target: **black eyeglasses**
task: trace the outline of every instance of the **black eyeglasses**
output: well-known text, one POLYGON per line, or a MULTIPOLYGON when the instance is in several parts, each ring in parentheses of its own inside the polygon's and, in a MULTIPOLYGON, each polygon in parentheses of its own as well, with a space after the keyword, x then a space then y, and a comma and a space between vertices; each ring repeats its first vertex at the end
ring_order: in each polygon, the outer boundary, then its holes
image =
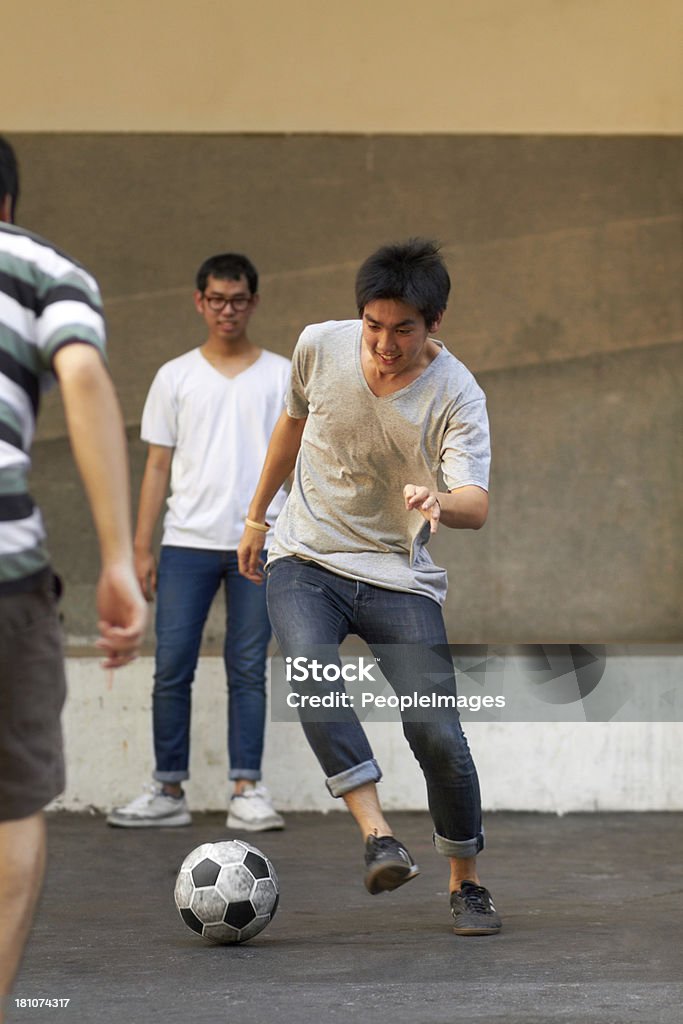
POLYGON ((226 306, 230 306, 235 312, 242 312, 246 310, 252 301, 253 296, 248 296, 240 295, 233 297, 228 297, 212 295, 208 296, 204 292, 202 296, 211 310, 215 312, 221 312, 226 306))

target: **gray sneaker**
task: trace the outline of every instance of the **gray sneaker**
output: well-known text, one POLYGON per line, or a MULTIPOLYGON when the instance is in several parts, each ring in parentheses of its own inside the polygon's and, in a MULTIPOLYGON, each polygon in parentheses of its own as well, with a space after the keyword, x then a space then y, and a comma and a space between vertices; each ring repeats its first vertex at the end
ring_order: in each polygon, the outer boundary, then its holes
POLYGON ((230 800, 226 824, 227 828, 251 832, 277 830, 282 830, 285 826, 284 819, 273 807, 269 793, 265 786, 259 785, 248 788, 241 795, 234 794, 230 800))
POLYGON ((475 936, 497 934, 501 930, 502 922, 493 903, 490 892, 484 887, 467 880, 462 882, 460 892, 453 892, 450 897, 451 912, 454 919, 454 925, 453 930, 456 934, 466 936, 475 936))
POLYGON ((392 891, 415 877, 419 874, 419 868, 404 845, 392 836, 379 836, 369 835, 366 842, 365 853, 366 874, 364 879, 367 890, 373 895, 386 891, 392 891))
POLYGON ((173 827, 191 825, 191 817, 184 793, 178 798, 164 794, 160 785, 147 785, 142 795, 136 798, 126 805, 112 811, 106 818, 107 824, 114 827, 139 828, 144 827, 173 827))

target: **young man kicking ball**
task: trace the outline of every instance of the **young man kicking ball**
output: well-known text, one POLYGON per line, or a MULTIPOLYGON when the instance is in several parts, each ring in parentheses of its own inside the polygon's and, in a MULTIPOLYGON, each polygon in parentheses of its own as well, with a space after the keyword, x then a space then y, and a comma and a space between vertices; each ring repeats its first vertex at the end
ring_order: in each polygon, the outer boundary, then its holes
MULTIPOLYGON (((435 244, 417 239, 378 250, 362 266, 356 279, 356 300, 361 319, 312 325, 304 330, 295 349, 287 406, 274 431, 238 553, 240 569, 253 582, 262 578, 261 556, 268 505, 282 483, 294 469, 292 491, 279 518, 266 569, 269 616, 283 655, 314 657, 326 651, 326 660, 338 663, 338 647, 347 634, 356 633, 381 655, 381 670, 398 694, 413 692, 417 679, 438 678, 439 692, 456 693, 451 660, 442 658, 447 639, 441 610, 446 596, 446 572, 433 564, 425 545, 437 528, 480 529, 488 515, 489 437, 484 395, 469 371, 431 335, 440 325, 450 290, 449 275, 435 244), (439 470, 448 490, 436 489, 439 470)), ((457 935, 497 934, 502 923, 477 873, 476 857, 484 845, 477 773, 455 707, 435 715, 404 715, 403 731, 425 775, 436 849, 450 860, 450 903, 457 935)), ((375 789, 382 774, 354 711, 348 707, 329 720, 301 715, 306 736, 327 777, 328 791, 346 802, 366 841, 366 886, 372 894, 393 889, 416 876, 418 868, 385 819, 375 789)), ((320 683, 330 693, 344 684, 320 683)))

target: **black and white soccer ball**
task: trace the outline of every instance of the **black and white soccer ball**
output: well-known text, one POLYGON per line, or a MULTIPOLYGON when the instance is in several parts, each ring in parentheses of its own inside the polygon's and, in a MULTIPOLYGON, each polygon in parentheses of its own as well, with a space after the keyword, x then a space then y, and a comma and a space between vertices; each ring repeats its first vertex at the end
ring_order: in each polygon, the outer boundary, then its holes
POLYGON ((230 840, 203 844, 192 851, 183 861, 176 881, 174 894, 177 907, 186 925, 204 938, 223 944, 241 943, 252 938, 264 929, 275 915, 279 898, 279 886, 276 872, 267 857, 254 846, 239 840, 230 840))

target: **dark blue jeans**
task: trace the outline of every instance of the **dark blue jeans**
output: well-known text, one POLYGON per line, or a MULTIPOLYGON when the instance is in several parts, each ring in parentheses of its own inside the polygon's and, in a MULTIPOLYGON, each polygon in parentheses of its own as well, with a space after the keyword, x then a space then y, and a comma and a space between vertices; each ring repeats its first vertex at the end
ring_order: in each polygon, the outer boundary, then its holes
MULTIPOLYGON (((358 634, 381 661, 381 670, 397 695, 410 694, 433 662, 440 693, 457 694, 451 659, 445 674, 443 657, 435 656, 434 647, 444 650, 447 642, 441 607, 428 597, 386 589, 342 577, 312 562, 290 557, 276 560, 268 569, 267 596, 270 619, 283 656, 315 658, 325 651, 325 661, 330 664, 330 647, 336 651, 347 634, 358 634)), ((403 715, 403 732, 425 776, 429 806, 435 829, 434 840, 437 850, 447 856, 472 857, 483 848, 480 793, 477 775, 456 707, 423 717, 403 715)), ((337 798, 366 783, 379 781, 382 775, 356 713, 350 709, 330 720, 308 720, 301 714, 305 734, 326 775, 330 793, 337 798)), ((321 691, 344 691, 343 683, 320 683, 321 691)))
POLYGON ((158 781, 176 782, 188 779, 191 702, 191 689, 198 660, 203 629, 214 597, 220 586, 224 586, 227 611, 224 657, 228 687, 228 736, 229 778, 260 779, 265 717, 265 664, 270 631, 264 587, 251 582, 238 573, 236 552, 163 546, 159 560, 156 617, 157 642, 153 696, 153 723, 156 766, 154 776, 158 781))

